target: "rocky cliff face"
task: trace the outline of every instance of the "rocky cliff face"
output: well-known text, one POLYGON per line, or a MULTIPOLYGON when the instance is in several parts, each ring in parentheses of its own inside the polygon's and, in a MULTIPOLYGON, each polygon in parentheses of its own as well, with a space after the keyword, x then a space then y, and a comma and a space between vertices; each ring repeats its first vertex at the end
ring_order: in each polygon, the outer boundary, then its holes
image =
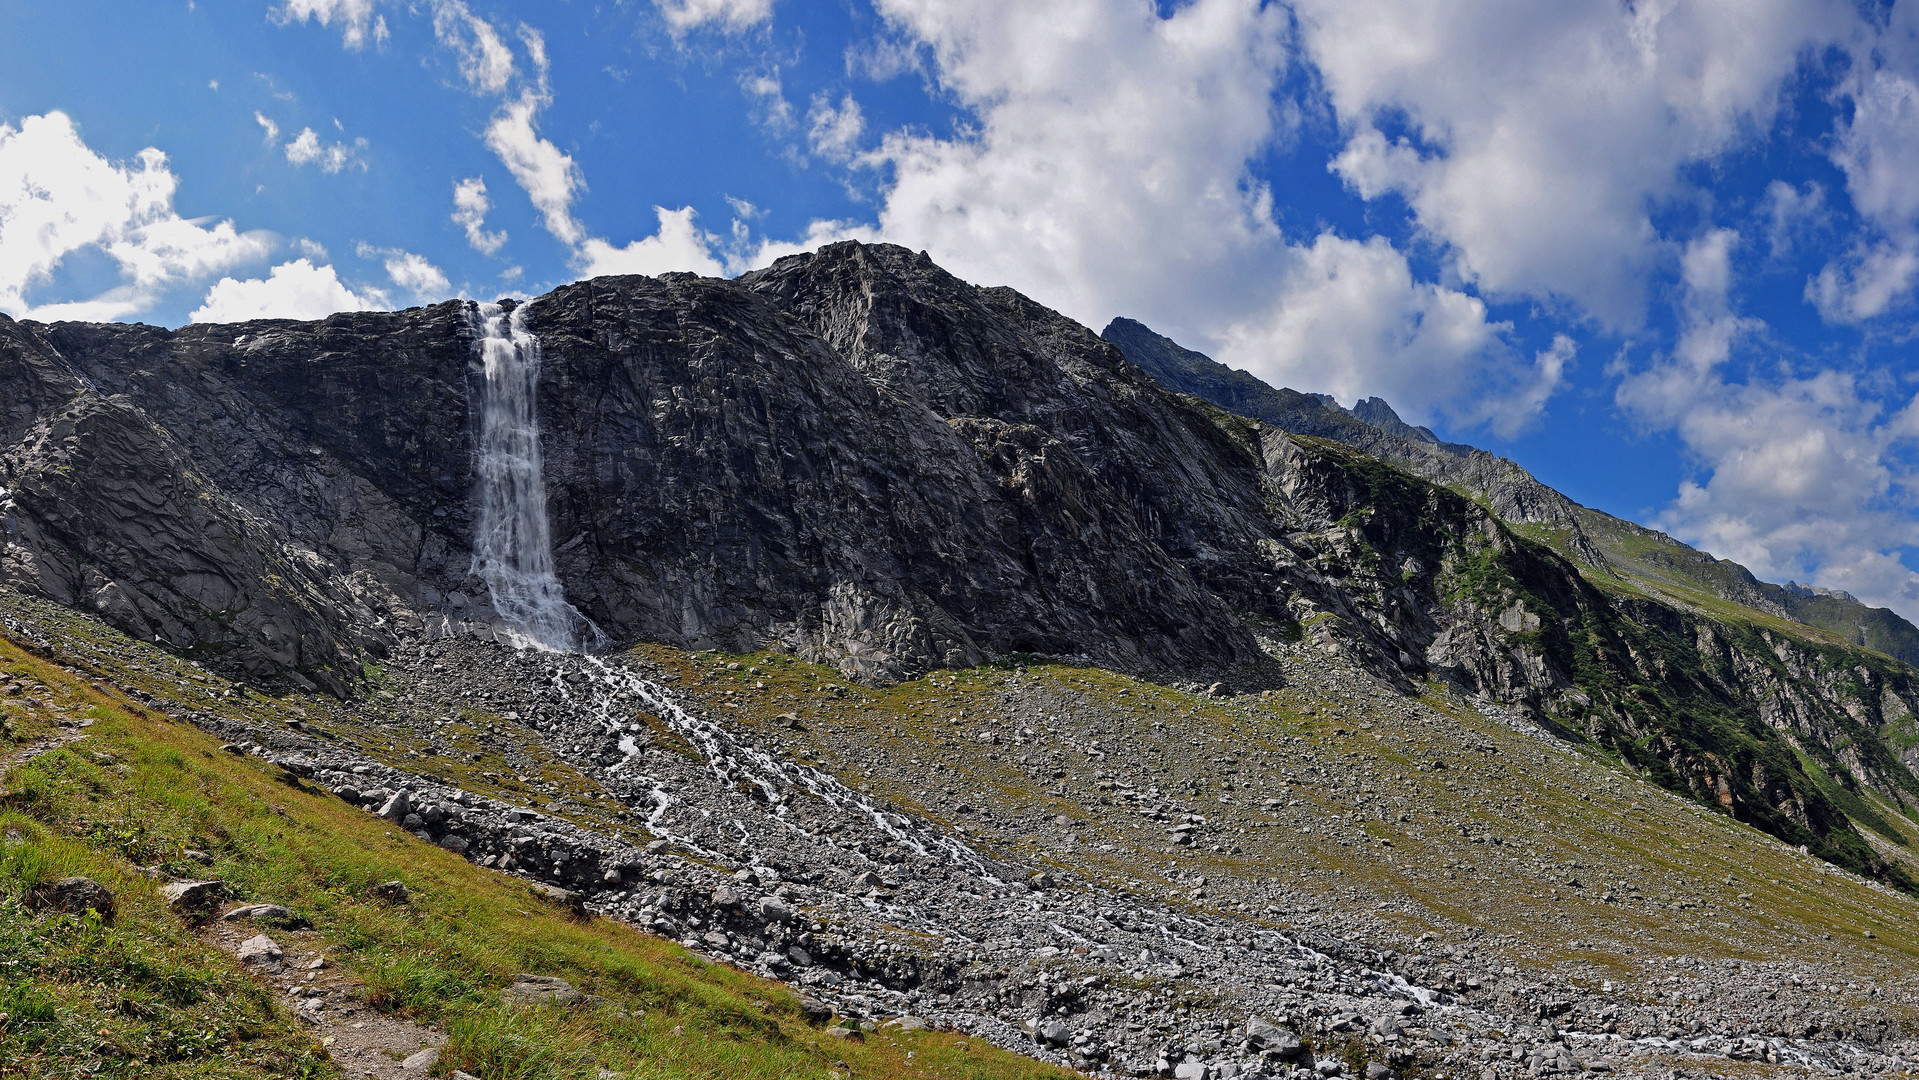
MULTIPOLYGON (((1046 653, 1132 671, 1265 678, 1261 638, 1303 637, 1406 689, 1432 675, 1529 712, 1737 815, 1851 865, 1895 876, 1851 828, 1873 811, 1862 799, 1903 801, 1919 782, 1887 747, 1914 711, 1908 668, 1747 637, 1660 602, 1598 591, 1566 558, 1513 532, 1507 521, 1579 527, 1570 504, 1507 461, 1425 440, 1378 402, 1367 421, 1298 394, 1289 428, 1168 391, 1108 341, 1009 290, 974 288, 902 248, 840 243, 728 282, 677 275, 580 281, 527 303, 524 322, 544 345, 539 404, 557 568, 570 600, 616 642, 659 641, 690 648, 778 648, 877 682, 1008 653, 1046 653), (1364 435, 1426 476, 1423 480, 1348 446, 1364 435)), ((0 574, 27 589, 98 612, 129 633, 212 658, 258 681, 310 680, 347 692, 361 662, 404 638, 493 633, 497 618, 471 568, 477 354, 468 308, 454 302, 410 311, 180 329, 0 322, 0 484, 6 487, 0 574)))

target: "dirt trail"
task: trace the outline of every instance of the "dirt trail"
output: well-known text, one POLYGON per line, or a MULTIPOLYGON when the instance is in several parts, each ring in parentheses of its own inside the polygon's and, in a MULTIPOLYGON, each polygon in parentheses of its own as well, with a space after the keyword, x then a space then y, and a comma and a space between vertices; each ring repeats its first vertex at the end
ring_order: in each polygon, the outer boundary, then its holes
POLYGON ((269 938, 283 950, 278 962, 243 962, 250 972, 282 993, 288 1005, 309 1027, 344 1075, 355 1080, 422 1080, 437 1059, 436 1050, 445 1043, 445 1032, 382 1014, 367 1003, 365 984, 327 958, 322 942, 312 930, 292 930, 259 925, 249 919, 232 922, 216 919, 201 932, 205 941, 231 954, 238 953, 242 944, 261 934, 269 938))
POLYGON ((16 748, 0 758, 0 778, 16 766, 24 764, 53 751, 76 742, 87 734, 84 729, 92 725, 92 719, 74 722, 64 720, 61 724, 74 723, 73 730, 64 730, 47 738, 16 748))

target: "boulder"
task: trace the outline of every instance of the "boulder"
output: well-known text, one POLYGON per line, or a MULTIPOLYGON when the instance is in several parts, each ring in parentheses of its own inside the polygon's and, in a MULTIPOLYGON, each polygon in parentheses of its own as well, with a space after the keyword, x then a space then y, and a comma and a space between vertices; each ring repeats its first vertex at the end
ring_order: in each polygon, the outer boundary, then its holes
POLYGON ((203 916, 213 909, 225 893, 224 883, 218 880, 189 880, 174 882, 162 887, 161 894, 165 906, 170 910, 187 917, 203 916))
POLYGON ((24 899, 29 910, 49 910, 78 915, 90 910, 109 920, 114 916, 116 902, 114 894, 103 885, 86 877, 74 876, 43 884, 29 891, 24 899))
POLYGON ((511 984, 502 993, 502 1001, 510 1006, 555 1005, 574 1005, 587 1001, 587 996, 573 987, 565 980, 557 977, 528 974, 515 974, 511 984))
POLYGON ((306 921, 297 918, 290 909, 278 904, 247 904, 230 909, 221 916, 222 921, 230 922, 249 921, 279 922, 283 924, 302 923, 306 921))
POLYGON ((530 891, 547 901, 567 909, 575 916, 583 918, 587 916, 584 894, 550 884, 534 882, 529 884, 530 891))
POLYGON ((410 898, 410 893, 406 885, 398 880, 389 880, 372 886, 369 892, 374 898, 391 903, 406 903, 410 898))
POLYGON ((277 974, 284 970, 284 951, 278 943, 263 933, 248 939, 239 946, 237 956, 242 964, 262 973, 277 974))

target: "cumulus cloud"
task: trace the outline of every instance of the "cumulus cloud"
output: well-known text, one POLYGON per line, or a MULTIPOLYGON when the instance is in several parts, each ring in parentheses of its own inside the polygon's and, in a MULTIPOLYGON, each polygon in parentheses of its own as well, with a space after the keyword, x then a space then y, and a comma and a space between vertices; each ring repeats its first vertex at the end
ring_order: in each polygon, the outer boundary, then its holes
POLYGON ((1627 372, 1615 395, 1626 414, 1650 429, 1675 431, 1700 471, 1658 516, 1658 525, 1682 539, 1745 565, 1763 578, 1812 580, 1919 618, 1919 578, 1889 553, 1919 540, 1912 495, 1919 478, 1907 461, 1919 428, 1919 405, 1889 407, 1851 375, 1834 369, 1799 375, 1771 364, 1741 373, 1733 364, 1743 342, 1763 347, 1764 323, 1738 314, 1732 302, 1739 235, 1720 227, 1690 241, 1682 257, 1679 337, 1673 350, 1642 370, 1627 372))
POLYGON ((1324 233, 1289 260, 1288 272, 1276 282, 1271 305, 1225 330, 1218 358, 1273 383, 1328 393, 1347 402, 1375 393, 1400 404, 1417 420, 1426 420, 1435 409, 1465 427, 1490 422, 1501 435, 1512 435, 1529 424, 1560 383, 1574 352, 1571 340, 1560 338, 1526 365, 1504 339, 1509 325, 1489 321, 1485 304, 1475 297, 1415 280, 1403 256, 1381 237, 1359 242, 1324 233))
POLYGON ((844 94, 839 104, 835 105, 828 94, 823 92, 814 96, 808 116, 808 141, 813 153, 830 161, 845 162, 851 159, 859 147, 859 142, 865 131, 863 111, 850 93, 844 94))
POLYGON ((285 144, 284 151, 287 161, 297 167, 317 163, 324 173, 335 174, 356 165, 364 172, 367 168, 366 162, 358 155, 367 146, 365 138, 356 139, 351 145, 343 142, 323 143, 313 128, 304 127, 296 137, 285 144))
POLYGON ((357 50, 364 47, 369 40, 384 47, 390 36, 384 17, 375 13, 376 0, 285 0, 272 14, 281 23, 304 23, 310 19, 323 26, 339 25, 346 47, 357 50))
POLYGON ((540 213, 544 228, 563 243, 576 246, 584 236, 582 228, 571 212, 574 195, 584 187, 584 178, 573 158, 538 133, 538 114, 549 99, 529 88, 516 100, 504 104, 485 129, 485 141, 540 213))
POLYGON ((1407 200, 1421 228, 1446 246, 1458 275, 1492 294, 1565 299, 1614 327, 1635 327, 1645 315, 1647 278, 1668 253, 1651 217, 1653 208, 1685 191, 1684 170, 1766 130, 1778 110, 1781 88, 1813 49, 1850 40, 1860 25, 1852 6, 1842 0, 1767 0, 1737 5, 1570 0, 1545 5, 1519 0, 1298 0, 1301 36, 1348 138, 1332 168, 1362 198, 1396 194, 1407 200))
POLYGON ((452 289, 446 275, 423 255, 395 248, 384 248, 361 242, 356 245, 356 254, 362 259, 380 259, 392 282, 419 303, 430 303, 445 299, 452 295, 452 289))
POLYGON ((341 282, 332 266, 317 266, 303 258, 272 267, 267 277, 241 280, 225 276, 210 288, 201 306, 189 314, 192 322, 234 322, 270 318, 312 320, 343 311, 369 310, 380 306, 372 296, 363 296, 341 282))
POLYGON ((231 221, 187 220, 177 215, 172 204, 178 182, 160 149, 146 148, 137 155, 137 164, 111 162, 85 144, 68 115, 54 112, 25 118, 17 128, 0 123, 0 310, 13 315, 104 318, 126 317, 149 309, 163 290, 268 255, 273 245, 268 233, 240 233, 231 221), (26 298, 30 289, 49 280, 57 267, 72 254, 89 250, 104 252, 119 266, 123 283, 90 300, 36 311, 26 298))
POLYGON ((454 191, 454 209, 451 219, 462 227, 470 246, 484 254, 493 255, 506 243, 507 235, 503 230, 489 232, 484 228, 486 215, 491 207, 483 178, 474 177, 457 181, 454 191))
POLYGON ((771 20, 774 0, 654 0, 655 5, 671 30, 677 34, 700 28, 711 27, 731 32, 747 30, 771 20))
POLYGON ((1290 242, 1273 219, 1273 193, 1253 176, 1253 163, 1291 135, 1291 113, 1275 98, 1291 59, 1288 11, 1248 0, 1194 0, 1162 18, 1153 5, 1126 0, 1076 0, 1038 6, 1009 0, 955 6, 930 0, 881 0, 889 56, 924 58, 924 70, 939 92, 965 110, 966 122, 950 133, 901 128, 872 135, 854 97, 816 97, 808 118, 809 143, 817 156, 874 182, 879 209, 874 223, 815 222, 794 242, 762 244, 743 265, 840 237, 885 240, 924 250, 969 281, 1009 284, 1092 326, 1124 313, 1281 383, 1347 395, 1384 393, 1413 416, 1437 415, 1514 432, 1538 413, 1572 358, 1570 341, 1526 358, 1479 298, 1419 279, 1387 240, 1321 235, 1290 242))
POLYGON ((592 238, 582 244, 575 264, 584 277, 614 274, 656 275, 672 271, 686 271, 708 276, 722 276, 724 268, 712 252, 719 239, 699 229, 694 223, 695 213, 690 207, 673 210, 655 207, 659 228, 654 235, 617 247, 602 239, 592 238))

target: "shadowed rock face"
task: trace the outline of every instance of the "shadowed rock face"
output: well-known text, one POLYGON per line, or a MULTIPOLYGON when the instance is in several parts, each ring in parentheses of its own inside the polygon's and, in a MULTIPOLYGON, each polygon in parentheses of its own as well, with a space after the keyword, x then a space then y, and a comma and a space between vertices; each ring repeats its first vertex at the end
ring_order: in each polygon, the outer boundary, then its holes
MULTIPOLYGON (((904 251, 841 245, 739 280, 609 278, 567 286, 530 304, 526 320, 546 353, 540 395, 553 533, 568 598, 614 638, 736 648, 776 645, 874 678, 981 660, 988 650, 1076 654, 1127 668, 1227 665, 1257 656, 1235 605, 1286 613, 1246 550, 1273 529, 1264 512, 1258 459, 1227 444, 1213 418, 1164 394, 1089 332, 1008 292, 973 289, 904 251), (1222 539, 1238 561, 1217 558, 1222 539)), ((9 577, 56 598, 93 607, 132 632, 226 656, 249 674, 351 675, 352 659, 402 634, 487 625, 493 618, 471 569, 475 333, 457 303, 430 308, 168 331, 145 326, 8 324, 8 375, 11 430, 52 423, 62 407, 114 414, 123 430, 103 442, 96 426, 66 442, 109 472, 141 464, 136 496, 181 513, 142 513, 115 484, 73 479, 98 505, 56 508, 40 490, 60 474, 47 438, 10 437, 9 466, 23 523, 9 550, 9 577), (166 538, 166 551, 82 540, 137 528, 166 538)))

